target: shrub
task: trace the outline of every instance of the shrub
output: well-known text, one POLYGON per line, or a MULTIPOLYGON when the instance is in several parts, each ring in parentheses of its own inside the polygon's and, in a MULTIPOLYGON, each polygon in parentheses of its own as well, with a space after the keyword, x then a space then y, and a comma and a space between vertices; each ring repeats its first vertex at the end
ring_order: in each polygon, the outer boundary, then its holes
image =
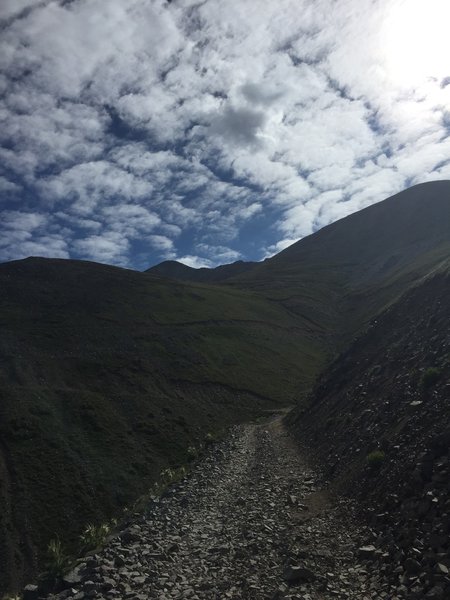
POLYGON ((367 455, 366 459, 368 464, 370 468, 374 469, 378 469, 384 461, 386 457, 384 452, 380 450, 374 450, 367 455))
POLYGON ((162 481, 165 485, 169 485, 174 482, 175 478, 175 470, 169 467, 165 469, 160 472, 160 477, 162 481))
POLYGON ((81 541, 85 550, 90 550, 95 549, 101 546, 105 543, 107 536, 111 533, 111 528, 109 524, 105 523, 98 525, 88 524, 83 532, 80 536, 81 541))
POLYGON ((208 432, 205 437, 204 440, 204 446, 206 447, 210 446, 216 442, 217 440, 217 436, 216 436, 210 432, 208 432))
POLYGON ((47 548, 46 572, 43 575, 45 580, 55 582, 61 579, 70 568, 72 561, 70 557, 65 552, 58 537, 50 541, 47 548))
POLYGON ((441 371, 437 368, 433 367, 429 367, 423 374, 421 380, 421 384, 424 389, 427 389, 433 386, 437 382, 441 375, 441 371))
POLYGON ((199 451, 194 445, 190 445, 187 449, 188 461, 190 461, 190 462, 198 458, 199 454, 199 451))

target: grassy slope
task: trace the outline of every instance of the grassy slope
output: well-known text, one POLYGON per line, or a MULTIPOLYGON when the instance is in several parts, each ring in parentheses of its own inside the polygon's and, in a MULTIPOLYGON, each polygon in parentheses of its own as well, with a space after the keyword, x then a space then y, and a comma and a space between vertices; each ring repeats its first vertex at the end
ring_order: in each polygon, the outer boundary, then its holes
POLYGON ((292 402, 299 390, 298 374, 305 385, 311 381, 321 362, 321 353, 312 332, 286 310, 250 292, 188 284, 174 284, 140 273, 91 263, 40 259, 27 260, 0 265, 0 387, 2 399, 0 410, 0 501, 0 558, 6 586, 11 587, 42 562, 42 549, 55 534, 72 543, 86 522, 105 519, 146 490, 163 467, 183 463, 187 457, 187 447, 202 440, 206 432, 252 416, 265 409, 292 402))
POLYGON ((0 387, 3 398, 1 410, 0 497, 4 506, 0 522, 0 559, 8 573, 19 582, 21 572, 36 565, 36 552, 57 532, 73 537, 87 521, 104 518, 143 491, 163 466, 184 461, 188 444, 199 442, 204 432, 278 404, 287 404, 307 390, 324 361, 385 307, 443 262, 450 253, 450 182, 440 182, 417 187, 331 225, 221 286, 175 282, 111 267, 71 261, 30 260, 0 265, 0 387), (24 532, 20 546, 18 531, 24 532))
POLYGON ((295 314, 304 315, 323 327, 331 348, 341 347, 376 314, 397 298, 450 255, 450 181, 438 181, 415 186, 388 199, 342 219, 291 246, 271 259, 262 263, 247 273, 226 282, 256 291, 269 298, 278 302, 295 314))

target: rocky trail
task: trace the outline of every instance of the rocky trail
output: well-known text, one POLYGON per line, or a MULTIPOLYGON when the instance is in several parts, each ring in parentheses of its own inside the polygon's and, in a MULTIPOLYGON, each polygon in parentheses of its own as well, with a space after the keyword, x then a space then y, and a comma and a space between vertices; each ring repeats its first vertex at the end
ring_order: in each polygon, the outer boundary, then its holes
POLYGON ((189 475, 152 503, 144 516, 139 517, 111 539, 102 551, 83 559, 66 579, 67 588, 56 597, 64 599, 82 600, 86 598, 180 600, 272 599, 325 600, 334 598, 356 600, 395 599, 386 590, 382 577, 371 560, 374 549, 370 544, 374 534, 367 528, 357 524, 347 501, 329 498, 320 472, 308 465, 283 425, 281 416, 264 423, 243 425, 232 429, 227 438, 211 447, 189 475))

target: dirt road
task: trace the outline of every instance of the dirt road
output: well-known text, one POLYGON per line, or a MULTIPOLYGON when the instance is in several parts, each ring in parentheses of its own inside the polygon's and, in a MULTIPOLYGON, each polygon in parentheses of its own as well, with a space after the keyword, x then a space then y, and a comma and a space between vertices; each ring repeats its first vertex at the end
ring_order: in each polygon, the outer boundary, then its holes
POLYGON ((233 429, 227 438, 211 448, 187 478, 177 484, 149 508, 148 513, 120 533, 98 554, 83 561, 72 575, 72 584, 60 597, 82 600, 86 598, 124 598, 169 600, 230 599, 268 599, 327 600, 332 598, 358 600, 388 599, 377 573, 371 572, 370 562, 360 563, 358 549, 363 544, 370 544, 370 531, 356 525, 343 501, 328 498, 321 475, 304 461, 295 443, 284 429, 280 416, 262 424, 250 424, 233 429))

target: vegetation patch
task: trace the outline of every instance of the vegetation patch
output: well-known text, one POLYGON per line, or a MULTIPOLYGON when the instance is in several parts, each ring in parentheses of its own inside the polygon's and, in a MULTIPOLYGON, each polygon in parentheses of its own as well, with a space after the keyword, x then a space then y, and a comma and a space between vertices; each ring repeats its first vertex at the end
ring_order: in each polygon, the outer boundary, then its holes
POLYGON ((421 384, 422 388, 426 390, 434 386, 441 377, 441 370, 435 367, 430 367, 424 372, 421 378, 421 384))
POLYGON ((385 453, 380 450, 374 450, 367 455, 366 460, 369 467, 373 470, 378 470, 385 461, 386 457, 385 453))
POLYGON ((83 532, 80 536, 80 540, 82 545, 82 550, 83 552, 99 548, 104 545, 114 526, 117 525, 117 520, 114 520, 110 523, 102 523, 97 525, 90 523, 88 524, 83 532))
POLYGON ((49 543, 47 549, 47 553, 45 565, 46 569, 40 578, 41 585, 48 589, 53 589, 71 567, 74 561, 69 555, 63 546, 59 538, 54 538, 49 543))

